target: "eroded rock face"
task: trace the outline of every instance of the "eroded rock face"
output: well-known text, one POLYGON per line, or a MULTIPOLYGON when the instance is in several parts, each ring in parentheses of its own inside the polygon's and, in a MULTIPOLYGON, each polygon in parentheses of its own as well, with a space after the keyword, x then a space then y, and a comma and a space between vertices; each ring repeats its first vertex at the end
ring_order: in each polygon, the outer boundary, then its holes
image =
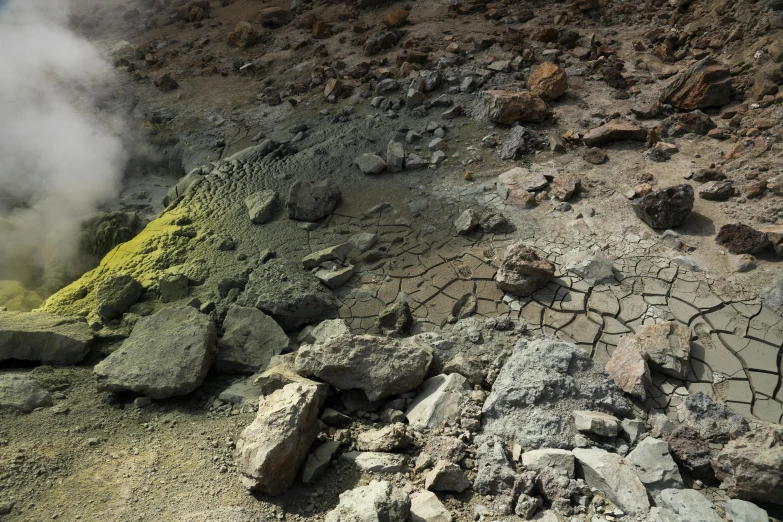
POLYGON ((521 296, 528 296, 543 287, 554 278, 554 265, 540 256, 536 251, 522 243, 515 243, 509 247, 495 278, 499 288, 514 295, 521 296))
POLYGON ((630 411, 630 404, 621 391, 611 380, 601 365, 592 361, 585 351, 572 344, 550 340, 536 340, 531 342, 521 340, 501 370, 483 407, 482 420, 485 432, 514 440, 525 447, 573 448, 576 431, 572 417, 573 410, 597 409, 621 417, 630 411))
POLYGON ((731 497, 736 498, 783 504, 783 444, 783 429, 778 425, 769 425, 750 431, 741 437, 728 443, 712 463, 716 476, 721 482, 721 489, 725 489, 731 497))
POLYGON ((291 186, 286 203, 289 219, 312 222, 325 218, 335 210, 341 198, 341 192, 337 184, 331 181, 312 182, 298 180, 291 186))
POLYGON ((30 361, 53 365, 73 365, 84 359, 88 353, 93 340, 93 333, 84 318, 70 318, 47 313, 29 312, 0 312, 0 362, 12 359, 23 361, 30 361))
POLYGON ((519 122, 542 122, 551 115, 545 101, 539 96, 528 91, 516 92, 497 90, 483 92, 484 113, 489 120, 493 122, 508 125, 519 122))
POLYGON ((296 359, 296 369, 301 375, 318 378, 341 390, 359 389, 364 391, 370 401, 413 390, 423 381, 432 360, 431 348, 421 338, 394 339, 365 335, 349 335, 330 338, 323 344, 301 346, 296 359))
POLYGON ((244 292, 237 303, 246 306, 254 306, 271 316, 287 331, 327 317, 335 313, 337 306, 334 297, 320 282, 315 276, 292 263, 273 260, 257 268, 250 276, 244 292))
POLYGON ((407 522, 410 513, 411 501, 407 494, 386 481, 377 481, 373 480, 370 484, 350 490, 340 494, 340 501, 337 507, 327 514, 324 522, 407 522))
POLYGON ((218 343, 218 349, 215 365, 217 370, 226 373, 245 373, 250 374, 265 371, 272 357, 281 354, 284 349, 288 347, 289 339, 280 326, 271 318, 256 308, 234 306, 229 309, 223 324, 225 333, 218 343))
POLYGON ((281 494, 291 486, 318 433, 318 410, 321 399, 318 387, 294 383, 260 399, 258 412, 253 422, 242 432, 237 443, 237 467, 243 483, 247 489, 274 495, 281 494))
POLYGON ((153 315, 139 319, 130 336, 119 349, 95 366, 94 371, 102 387, 111 392, 133 391, 155 399, 161 399, 188 394, 202 383, 213 360, 216 343, 216 329, 212 319, 191 307, 168 307, 153 315))
POLYGON ((707 57, 695 63, 685 71, 674 78, 661 95, 661 102, 671 105, 679 110, 692 110, 725 105, 731 101, 732 81, 730 71, 727 67, 721 64, 711 57, 707 57))
POLYGON ((684 224, 693 209, 694 199, 694 189, 689 185, 684 184, 656 190, 632 202, 634 212, 653 229, 664 229, 676 227, 684 224))
POLYGON ((568 88, 568 80, 566 72, 561 68, 550 62, 543 62, 536 67, 531 74, 528 81, 528 86, 531 92, 538 95, 545 100, 553 100, 565 94, 568 88))
POLYGON ((715 242, 726 249, 733 254, 752 254, 757 253, 766 248, 770 243, 766 234, 744 224, 738 223, 722 225, 715 239, 715 242))

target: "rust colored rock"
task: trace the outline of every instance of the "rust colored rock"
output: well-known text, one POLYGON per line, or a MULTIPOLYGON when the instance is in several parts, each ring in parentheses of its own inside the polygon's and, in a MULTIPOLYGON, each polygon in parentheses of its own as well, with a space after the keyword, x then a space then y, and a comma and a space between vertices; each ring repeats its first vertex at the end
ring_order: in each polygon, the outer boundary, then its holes
POLYGON ((496 123, 510 125, 517 122, 541 122, 549 117, 551 113, 545 101, 539 96, 528 91, 516 92, 501 90, 492 90, 483 92, 484 114, 490 120, 496 123))
POLYGON ((549 62, 544 62, 535 68, 531 74, 528 81, 528 87, 531 92, 540 96, 545 100, 553 100, 563 95, 568 90, 568 81, 566 72, 561 68, 554 64, 549 62))
POLYGON ((702 438, 697 429, 691 426, 685 424, 676 428, 668 438, 670 449, 672 455, 678 463, 697 477, 704 478, 713 478, 714 474, 711 466, 712 452, 708 443, 702 438))
POLYGON ((320 21, 315 21, 312 26, 312 30, 311 34, 313 38, 320 39, 328 38, 332 34, 329 26, 326 22, 320 21))
POLYGON ((630 121, 622 119, 614 119, 605 124, 591 130, 584 136, 583 140, 586 146, 598 146, 617 141, 626 140, 645 141, 648 133, 640 126, 630 121))
POLYGON ((506 254, 498 271, 495 278, 499 288, 511 294, 522 297, 527 297, 553 280, 555 267, 547 260, 539 256, 536 251, 522 243, 515 243, 508 247, 506 254))
POLYGON ((661 102, 669 104, 680 110, 691 110, 723 106, 731 101, 732 80, 729 68, 719 63, 710 56, 697 62, 673 79, 661 95, 661 102))
POLYGON ((715 239, 716 243, 725 248, 733 254, 751 254, 759 252, 769 245, 769 240, 766 234, 744 224, 738 223, 736 224, 726 224, 721 227, 715 239))
POLYGON ((712 462, 716 477, 721 481, 721 489, 725 489, 730 497, 754 501, 762 501, 783 504, 783 444, 783 432, 778 424, 760 427, 750 431, 740 438, 729 442, 712 462))
POLYGON ((607 157, 606 153, 602 149, 595 147, 590 147, 585 150, 582 155, 583 159, 589 163, 596 165, 600 165, 606 161, 607 157))
POLYGON ((258 35, 249 22, 239 22, 235 27, 234 31, 228 35, 228 43, 233 46, 245 49, 251 47, 258 41, 258 35))
POLYGON ((566 201, 570 199, 579 189, 582 181, 577 176, 570 174, 559 174, 553 178, 551 194, 559 201, 566 201))
POLYGON ((408 18, 410 11, 403 9, 394 9, 386 14, 383 19, 383 24, 391 28, 396 28, 404 25, 408 18))
POLYGON ((642 351, 635 339, 631 337, 625 336, 620 338, 618 344, 606 366, 607 371, 619 388, 625 392, 645 401, 647 397, 647 389, 651 384, 651 377, 647 361, 648 357, 646 353, 642 351))

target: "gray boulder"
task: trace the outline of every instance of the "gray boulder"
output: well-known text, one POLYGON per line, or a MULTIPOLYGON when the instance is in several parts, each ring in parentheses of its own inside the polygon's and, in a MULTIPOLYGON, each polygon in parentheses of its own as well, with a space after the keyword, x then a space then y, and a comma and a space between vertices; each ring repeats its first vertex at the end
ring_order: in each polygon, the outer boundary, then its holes
POLYGON ((289 218, 295 220, 313 222, 324 218, 332 214, 341 199, 341 192, 336 183, 326 180, 319 182, 302 181, 298 180, 291 186, 286 203, 289 218))
POLYGON ((130 336, 119 349, 95 366, 94 371, 101 387, 111 392, 133 391, 155 399, 161 399, 188 394, 202 383, 213 360, 216 342, 216 329, 212 319, 191 307, 168 307, 153 315, 139 319, 130 336))
POLYGON ((96 290, 97 313, 104 319, 109 320, 121 317, 139 298, 143 291, 142 285, 130 275, 126 274, 116 274, 105 278, 101 281, 96 290))
POLYGON ((613 266, 615 259, 601 250, 587 250, 577 249, 567 253, 564 258, 565 265, 568 272, 581 278, 590 285, 615 283, 613 266))
POLYGON ((704 441, 724 443, 737 438, 749 430, 749 425, 744 417, 717 402, 702 392, 698 392, 688 395, 683 404, 683 423, 696 429, 704 441))
POLYGON ((684 488, 685 486, 677 466, 669 452, 669 444, 665 441, 648 437, 639 443, 635 449, 626 456, 627 460, 636 466, 635 470, 639 478, 648 490, 652 492, 657 492, 667 489, 675 489, 684 488))
POLYGON ((601 412, 584 410, 577 410, 573 412, 575 427, 579 431, 585 433, 590 433, 605 437, 612 437, 616 436, 619 430, 620 421, 616 417, 601 412))
POLYGON ((386 481, 377 481, 373 480, 370 484, 350 490, 340 494, 340 501, 337 507, 326 515, 325 522, 407 522, 410 512, 411 501, 407 494, 386 481))
POLYGON ((0 374, 0 411, 5 410, 20 411, 18 412, 28 413, 39 407, 51 406, 52 402, 52 396, 45 390, 32 378, 26 375, 0 374))
POLYGON ((565 476, 572 479, 575 478, 575 460, 572 452, 567 450, 550 448, 541 448, 543 449, 532 450, 524 452, 521 456, 522 462, 527 470, 538 472, 544 469, 552 469, 559 475, 565 476))
POLYGON ((252 423, 242 432, 237 443, 237 467, 244 485, 248 490, 261 492, 271 495, 278 495, 286 491, 293 483, 318 433, 318 411, 322 399, 319 388, 297 383, 288 385, 261 399, 256 417, 252 423))
POLYGON ((495 497, 493 507, 503 513, 510 515, 515 498, 519 495, 521 486, 509 453, 500 437, 481 435, 476 440, 477 446, 476 457, 477 471, 473 486, 474 491, 482 495, 491 495, 495 497))
POLYGON ((251 374, 265 371, 272 357, 280 354, 289 346, 289 338, 278 324, 270 317, 256 308, 233 306, 229 309, 223 324, 225 331, 224 335, 218 342, 218 350, 215 362, 216 370, 225 373, 251 374))
POLYGON ((769 518, 767 512, 763 509, 750 502, 737 499, 731 499, 724 502, 724 507, 726 518, 729 522, 768 522, 769 518))
POLYGON ((689 489, 668 489, 661 492, 658 502, 658 506, 662 513, 658 515, 661 522, 677 521, 700 522, 722 522, 723 520, 716 512, 711 502, 701 493, 695 490, 689 489))
POLYGON ((368 399, 372 401, 412 390, 421 384, 432 361, 431 349, 424 341, 417 337, 402 339, 397 339, 363 335, 343 335, 326 340, 323 344, 301 346, 296 359, 296 369, 299 374, 308 377, 316 377, 341 390, 359 389, 364 391, 368 399))
POLYGON ((459 493, 471 487, 470 481, 462 470, 459 465, 447 461, 441 460, 436 462, 434 468, 425 476, 425 488, 429 490, 455 492, 459 493))
POLYGON ((623 416, 630 412, 631 406, 621 390, 613 383, 602 366, 590 359, 589 354, 575 345, 553 340, 543 339, 534 341, 520 340, 500 372, 484 405, 482 421, 486 432, 499 435, 527 447, 573 448, 576 431, 571 411, 591 409, 603 411, 614 415, 623 416))
POLYGON ((386 162, 378 155, 371 153, 365 153, 356 158, 354 162, 359 168, 362 173, 368 175, 379 174, 386 169, 386 162))
POLYGON ((419 393, 411 404, 406 413, 410 425, 419 430, 441 428, 444 423, 453 426, 458 423, 460 414, 460 407, 465 395, 471 391, 471 387, 462 375, 454 373, 449 375, 439 375, 431 378, 424 382, 419 393))
POLYGON ((581 472, 587 485, 604 493, 613 503, 627 514, 637 516, 646 514, 650 510, 650 505, 645 487, 636 474, 631 464, 620 456, 597 448, 587 449, 577 448, 572 451, 578 463, 578 468, 581 472))
POLYGON ((88 353, 93 340, 93 333, 84 318, 70 318, 47 313, 31 312, 0 312, 0 362, 12 359, 23 361, 29 361, 52 365, 73 365, 83 360, 88 353))
POLYGON ((245 199, 245 204, 247 208, 250 219, 257 224, 264 224, 274 217, 278 206, 278 192, 271 190, 263 190, 253 193, 245 199))
POLYGON ((334 297, 319 281, 315 276, 292 263, 272 260, 257 268, 250 276, 244 292, 238 301, 240 305, 256 307, 272 317, 284 330, 293 330, 305 324, 323 319, 336 313, 337 306, 334 297))

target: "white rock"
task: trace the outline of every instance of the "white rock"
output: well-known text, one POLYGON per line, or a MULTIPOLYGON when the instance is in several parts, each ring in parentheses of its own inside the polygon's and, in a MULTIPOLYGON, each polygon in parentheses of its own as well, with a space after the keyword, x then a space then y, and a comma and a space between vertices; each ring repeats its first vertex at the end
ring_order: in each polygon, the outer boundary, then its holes
POLYGON ((731 499, 724 502, 724 507, 727 519, 731 522, 768 522, 769 518, 765 510, 750 502, 738 499, 731 499))
POLYGON ((411 522, 451 522, 452 518, 451 514, 439 500, 436 494, 429 491, 417 491, 411 495, 411 522))
POLYGON ((573 412, 576 429, 581 432, 592 433, 601 436, 612 437, 617 435, 619 427, 619 420, 614 416, 600 412, 594 411, 577 410, 573 412))
POLYGON ((546 468, 552 468, 557 474, 566 476, 569 478, 575 478, 574 463, 574 456, 572 452, 567 450, 550 448, 532 450, 522 454, 522 462, 526 469, 538 472, 539 471, 546 468))
POLYGON ((424 382, 419 393, 415 398, 406 413, 410 425, 416 429, 434 428, 439 427, 445 422, 450 425, 456 424, 459 418, 460 406, 463 396, 471 390, 469 383, 462 375, 454 373, 447 375, 439 375, 431 378, 424 382))
MULTIPOLYGON (((688 489, 668 489, 661 492, 659 506, 663 510, 667 510, 674 514, 679 518, 673 519, 678 521, 699 522, 722 522, 723 519, 718 515, 710 501, 702 494, 696 490, 688 489)), ((661 520, 667 521, 666 517, 661 520)))

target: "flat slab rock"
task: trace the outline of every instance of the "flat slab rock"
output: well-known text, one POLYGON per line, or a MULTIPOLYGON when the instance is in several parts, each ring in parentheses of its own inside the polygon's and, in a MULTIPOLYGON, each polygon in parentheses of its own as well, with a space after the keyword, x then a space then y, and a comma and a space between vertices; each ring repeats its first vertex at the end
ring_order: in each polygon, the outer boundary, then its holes
POLYGON ((324 287, 314 275, 289 262, 272 260, 254 270, 250 276, 244 292, 239 298, 238 303, 245 306, 254 306, 272 317, 285 330, 292 330, 306 324, 326 318, 335 314, 337 309, 336 300, 329 290, 324 287))
POLYGON ((331 338, 322 344, 301 346, 296 359, 296 370, 301 375, 322 380, 341 390, 359 389, 364 391, 368 399, 372 401, 412 390, 421 384, 432 361, 431 347, 419 337, 397 339, 365 335, 352 335, 348 334, 331 338))
POLYGON ((627 514, 632 515, 644 515, 649 511, 650 505, 645 487, 637 476, 631 464, 620 456, 597 448, 587 449, 577 448, 573 453, 588 485, 606 494, 610 500, 627 514))
POLYGON ((525 447, 573 448, 576 431, 572 414, 574 410, 600 409, 615 416, 624 416, 630 411, 631 405, 600 364, 593 361, 584 350, 572 344, 553 340, 521 340, 501 370, 483 407, 482 421, 485 433, 495 434, 518 443, 525 447))
POLYGON ((139 319, 130 336, 121 347, 95 366, 94 371, 100 386, 112 393, 130 391, 156 399, 161 399, 188 394, 200 385, 205 377, 213 360, 216 344, 216 328, 211 318, 190 307, 168 307, 153 315, 139 319))
POLYGON ((44 389, 31 377, 26 375, 0 374, 0 411, 5 410, 17 411, 25 413, 28 413, 39 407, 51 406, 52 402, 52 396, 44 389))
POLYGON ((639 125, 627 120, 621 119, 615 119, 591 130, 584 135, 583 140, 586 145, 591 147, 604 145, 613 142, 626 140, 645 141, 648 133, 639 125))
POLYGON ((74 318, 39 312, 0 312, 0 362, 10 360, 29 361, 52 365, 73 365, 83 360, 88 353, 94 337, 91 329, 83 318, 74 318))

